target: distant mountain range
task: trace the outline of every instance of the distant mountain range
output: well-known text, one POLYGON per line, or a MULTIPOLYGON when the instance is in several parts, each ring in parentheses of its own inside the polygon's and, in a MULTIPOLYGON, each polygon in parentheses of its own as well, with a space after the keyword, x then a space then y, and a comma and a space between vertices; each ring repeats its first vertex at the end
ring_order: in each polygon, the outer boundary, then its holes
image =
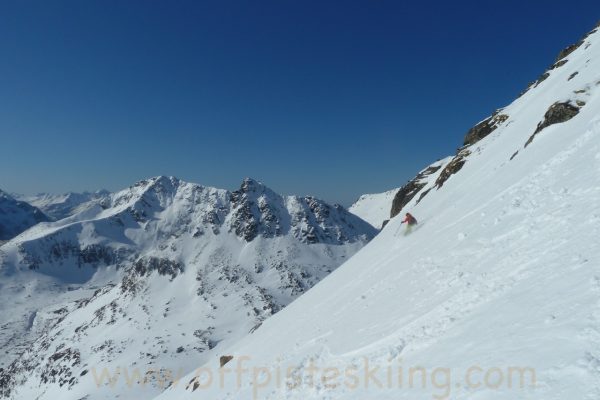
MULTIPOLYGON (((86 375, 92 367, 142 366, 148 369, 156 366, 189 368, 256 329, 267 318, 280 310, 330 273, 374 237, 377 230, 339 205, 331 205, 312 197, 281 196, 256 180, 246 179, 238 190, 232 192, 181 181, 172 177, 157 177, 140 182, 120 192, 35 198, 34 203, 63 219, 34 226, 0 248, 0 307, 2 363, 0 394, 16 397, 56 398, 57 390, 68 389, 72 398, 102 398, 109 393, 90 386, 86 375)), ((130 393, 136 396, 160 393, 160 385, 155 381, 143 391, 130 393)))
POLYGON ((63 194, 54 194, 42 193, 35 195, 13 195, 19 200, 26 202, 39 209, 45 214, 54 220, 59 220, 80 212, 83 205, 84 209, 90 202, 97 202, 101 201, 109 196, 110 192, 103 190, 95 192, 87 192, 79 193, 71 192, 63 194))
POLYGON ((17 200, 10 195, 0 190, 0 241, 6 241, 21 233, 31 227, 41 222, 49 221, 50 219, 39 209, 24 201, 17 200))

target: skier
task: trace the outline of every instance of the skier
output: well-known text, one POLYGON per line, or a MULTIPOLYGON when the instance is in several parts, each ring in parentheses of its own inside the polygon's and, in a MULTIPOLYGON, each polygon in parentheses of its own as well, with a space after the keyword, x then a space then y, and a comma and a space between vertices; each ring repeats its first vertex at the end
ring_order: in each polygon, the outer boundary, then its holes
POLYGON ((417 225, 417 221, 416 218, 409 213, 407 212, 403 221, 401 221, 401 224, 407 223, 407 227, 406 230, 405 235, 409 234, 411 231, 413 226, 417 225))

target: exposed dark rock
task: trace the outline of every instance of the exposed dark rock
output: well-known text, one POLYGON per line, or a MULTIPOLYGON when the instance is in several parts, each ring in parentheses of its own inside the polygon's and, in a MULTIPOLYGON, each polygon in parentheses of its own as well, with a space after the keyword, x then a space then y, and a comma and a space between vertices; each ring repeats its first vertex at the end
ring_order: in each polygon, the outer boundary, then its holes
POLYGON ((97 244, 82 246, 79 242, 71 240, 61 240, 59 233, 48 236, 41 246, 36 247, 30 246, 26 243, 19 245, 19 251, 23 259, 24 264, 30 269, 36 270, 45 265, 57 263, 60 264, 71 262, 75 263, 80 269, 87 266, 95 268, 104 265, 118 264, 126 259, 130 253, 125 248, 117 249, 97 244))
POLYGON ((430 166, 423 171, 418 175, 419 179, 429 176, 434 173, 438 171, 441 167, 440 165, 435 165, 437 166, 430 166))
POLYGON ((579 108, 567 102, 568 103, 553 103, 547 111, 544 116, 544 120, 538 123, 536 130, 534 132, 529 138, 523 147, 527 147, 533 140, 535 136, 545 128, 554 124, 561 123, 565 122, 571 119, 579 113, 579 108))
POLYGON ((550 67, 551 70, 558 68, 564 65, 569 61, 567 60, 562 60, 557 62, 550 67))
POLYGON ((452 175, 456 173, 463 167, 466 162, 466 157, 470 154, 470 150, 464 149, 459 151, 457 155, 450 161, 442 171, 435 182, 435 185, 439 190, 443 185, 450 177, 452 175))
POLYGON ((430 192, 431 188, 427 189, 426 191, 422 192, 416 202, 417 204, 430 192))
POLYGON ((260 321, 252 327, 249 332, 249 333, 253 333, 262 325, 262 321, 260 321))
POLYGON ((232 226, 236 235, 241 237, 248 242, 252 241, 258 234, 258 230, 259 224, 257 220, 254 216, 251 210, 252 202, 247 202, 239 206, 234 212, 234 219, 232 223, 232 226))
POLYGON ((534 83, 534 87, 536 87, 541 83, 547 79, 550 75, 550 73, 548 72, 544 72, 534 83))
MULTIPOLYGON (((519 98, 533 87, 536 87, 542 82, 550 75, 548 71, 553 69, 558 68, 565 64, 569 60, 562 60, 565 58, 582 45, 587 37, 591 34, 597 31, 598 25, 597 27, 588 33, 578 42, 574 44, 567 46, 565 49, 561 50, 555 60, 554 64, 543 74, 535 81, 529 83, 527 87, 524 91, 520 93, 519 98)), ((569 80, 573 78, 577 73, 573 73, 569 78, 569 80)))
POLYGON ((136 261, 133 266, 136 273, 141 276, 144 276, 156 270, 160 275, 169 275, 173 280, 179 273, 183 272, 183 265, 180 263, 169 259, 153 257, 149 257, 145 258, 141 258, 136 261))
POLYGON ((393 200, 390 214, 390 218, 392 218, 399 214, 400 212, 426 184, 421 182, 421 180, 426 177, 438 171, 442 166, 431 166, 421 172, 413 179, 403 186, 396 194, 393 200))
POLYGON ((535 85, 537 81, 533 81, 529 82, 524 90, 519 93, 518 98, 522 97, 525 93, 526 93, 535 85))
POLYGON ((587 37, 592 34, 596 32, 600 26, 600 22, 593 30, 589 32, 578 42, 574 44, 568 46, 560 52, 559 53, 556 59, 556 61, 557 61, 561 60, 569 55, 582 45, 587 37))
POLYGON ((227 363, 233 359, 233 356, 229 355, 224 355, 226 356, 221 356, 219 360, 220 364, 220 368, 221 368, 227 364, 227 363))
POLYGON ((281 262, 278 263, 273 266, 277 270, 281 282, 279 288, 285 290, 290 290, 292 295, 299 295, 305 292, 309 288, 302 279, 305 278, 305 273, 304 275, 295 273, 290 267, 286 265, 281 262))
POLYGON ((194 331, 193 335, 200 340, 199 341, 198 344, 193 348, 200 353, 210 350, 214 348, 218 342, 212 339, 212 335, 215 328, 211 326, 206 329, 198 329, 194 331))
POLYGON ((381 228, 382 231, 389 222, 389 219, 387 219, 383 221, 381 228))
POLYGON ((415 178, 402 187, 396 194, 393 201, 392 206, 391 213, 390 217, 392 218, 399 214, 403 207, 410 202, 415 195, 425 186, 425 183, 421 183, 415 178))
POLYGON ((578 76, 578 71, 577 71, 573 73, 569 76, 568 81, 569 81, 575 77, 577 74, 578 76))
POLYGON ((479 123, 470 129, 465 136, 463 144, 465 145, 471 145, 477 142, 487 136, 496 129, 498 125, 506 121, 509 117, 508 115, 500 113, 500 110, 498 110, 489 117, 483 121, 479 123))
POLYGON ((97 265, 102 263, 105 265, 109 265, 117 262, 119 258, 113 249, 104 246, 93 244, 80 249, 78 256, 78 266, 81 267, 86 264, 97 265))
POLYGON ((519 151, 515 151, 515 153, 513 153, 513 154, 510 158, 510 160, 512 160, 517 156, 518 152, 519 151))
POLYGON ((560 51, 556 59, 557 62, 562 59, 566 57, 578 48, 583 42, 583 40, 579 42, 578 43, 567 46, 567 47, 560 51))
POLYGON ((183 266, 181 263, 168 259, 153 257, 147 257, 145 258, 141 258, 134 262, 122 279, 120 285, 121 293, 134 296, 144 287, 144 282, 143 277, 150 275, 153 271, 157 271, 161 275, 169 275, 172 281, 179 273, 183 272, 183 266))
MULTIPOLYGON (((350 228, 354 228, 352 221, 360 222, 340 205, 330 205, 320 200, 310 196, 296 198, 298 205, 292 213, 287 213, 285 199, 257 181, 246 178, 239 189, 231 193, 230 199, 232 211, 230 230, 249 243, 259 236, 267 238, 285 235, 291 230, 294 237, 302 242, 311 244, 316 243, 341 244, 355 239, 348 237, 348 231, 335 222, 340 222, 350 228)), ((200 231, 195 235, 202 235, 200 231)), ((374 229, 372 235, 376 234, 374 229)))
POLYGON ((68 348, 62 351, 58 351, 49 357, 40 374, 40 379, 43 384, 54 383, 58 383, 61 387, 67 384, 71 386, 78 381, 74 377, 72 368, 80 364, 80 355, 79 350, 68 348))
POLYGON ((262 194, 267 194, 269 199, 276 199, 278 196, 261 183, 250 178, 246 178, 239 189, 231 193, 231 201, 233 208, 233 216, 232 227, 235 234, 248 242, 252 241, 260 234, 265 237, 274 237, 282 234, 280 227, 281 223, 280 218, 277 214, 274 206, 265 199, 261 199, 262 194))

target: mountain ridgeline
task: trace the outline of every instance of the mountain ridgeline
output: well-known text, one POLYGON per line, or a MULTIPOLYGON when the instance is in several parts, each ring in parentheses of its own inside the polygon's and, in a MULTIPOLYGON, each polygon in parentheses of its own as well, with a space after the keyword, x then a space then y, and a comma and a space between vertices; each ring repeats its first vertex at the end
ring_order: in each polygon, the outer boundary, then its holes
MULTIPOLYGON (((44 399, 68 389, 69 398, 106 398, 112 391, 95 387, 87 374, 92 366, 160 368, 192 368, 198 361, 207 360, 261 325, 263 321, 286 306, 329 274, 373 238, 377 232, 371 225, 337 205, 331 205, 312 197, 281 196, 256 180, 245 179, 238 190, 230 191, 203 186, 164 176, 141 181, 122 191, 95 199, 77 208, 81 211, 58 221, 37 225, 2 246, 0 253, 3 294, 7 297, 0 308, 0 317, 6 325, 0 335, 4 352, 0 360, 0 394, 15 398, 29 396, 44 399), (34 291, 24 290, 33 285, 34 291)), ((129 393, 136 396, 159 394, 161 382, 151 382, 146 388, 138 387, 129 393)))
MULTIPOLYGON (((462 168, 476 149, 476 144, 502 126, 506 126, 511 123, 511 115, 501 108, 495 111, 488 117, 471 128, 465 135, 462 147, 458 149, 456 155, 441 162, 439 161, 427 167, 414 178, 400 188, 394 197, 390 213, 390 218, 396 217, 406 206, 418 204, 432 189, 439 190, 449 178, 462 168), (435 179, 425 179, 431 175, 435 175, 435 179)), ((558 100, 549 106, 542 119, 522 147, 527 147, 538 133, 550 125, 565 122, 577 115, 580 109, 586 105, 585 97, 589 92, 589 88, 582 87, 573 92, 574 96, 563 100, 558 100)), ((532 89, 536 88, 553 74, 555 74, 569 62, 568 56, 583 45, 587 49, 590 44, 586 40, 591 35, 597 32, 599 25, 587 34, 578 42, 568 46, 559 52, 554 63, 539 77, 530 83, 520 96, 524 95, 532 89)), ((580 71, 572 71, 566 80, 570 81, 578 75, 580 71)), ((511 156, 511 160, 518 155, 518 149, 511 156)))
POLYGON ((26 202, 18 200, 0 190, 0 242, 9 240, 31 227, 41 222, 45 222, 51 220, 42 211, 26 202))

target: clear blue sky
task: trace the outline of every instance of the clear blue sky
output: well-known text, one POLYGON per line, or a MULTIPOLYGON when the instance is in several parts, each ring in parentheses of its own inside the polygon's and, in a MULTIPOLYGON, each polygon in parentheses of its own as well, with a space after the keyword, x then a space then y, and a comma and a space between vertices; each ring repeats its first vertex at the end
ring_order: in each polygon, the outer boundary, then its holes
POLYGON ((428 163, 455 151, 469 127, 512 99, 550 64, 559 51, 591 29, 600 17, 599 1, 397 1, 385 0, 345 1, 271 0, 233 1, 30 1, 1 1, 0 6, 0 188, 12 192, 31 193, 123 188, 140 179, 157 175, 174 175, 189 181, 231 189, 238 187, 244 176, 252 176, 281 193, 310 194, 347 205, 361 193, 387 190, 399 186, 428 163))

